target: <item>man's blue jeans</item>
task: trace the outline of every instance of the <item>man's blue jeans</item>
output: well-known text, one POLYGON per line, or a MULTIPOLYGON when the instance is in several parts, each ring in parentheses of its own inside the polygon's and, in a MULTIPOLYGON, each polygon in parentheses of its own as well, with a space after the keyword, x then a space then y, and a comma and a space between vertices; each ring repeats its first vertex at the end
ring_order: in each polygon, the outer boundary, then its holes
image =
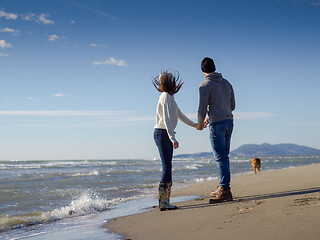
POLYGON ((173 149, 173 145, 167 133, 167 129, 155 129, 154 132, 154 140, 158 148, 162 164, 162 174, 160 182, 165 183, 173 182, 172 181, 172 165, 173 149))
POLYGON ((218 166, 220 179, 220 186, 226 188, 230 188, 230 181, 231 177, 230 172, 229 155, 230 149, 230 141, 233 129, 233 120, 224 120, 217 122, 211 123, 209 126, 210 134, 210 138, 214 156, 218 166))

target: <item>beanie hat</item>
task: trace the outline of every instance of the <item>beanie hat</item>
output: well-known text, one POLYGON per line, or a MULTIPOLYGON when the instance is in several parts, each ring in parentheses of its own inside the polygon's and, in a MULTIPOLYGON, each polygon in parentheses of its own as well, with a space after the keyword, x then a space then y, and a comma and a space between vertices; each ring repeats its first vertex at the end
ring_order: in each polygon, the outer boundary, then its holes
POLYGON ((211 58, 206 57, 202 60, 201 64, 201 68, 202 72, 207 73, 211 73, 216 71, 216 68, 214 62, 211 58))

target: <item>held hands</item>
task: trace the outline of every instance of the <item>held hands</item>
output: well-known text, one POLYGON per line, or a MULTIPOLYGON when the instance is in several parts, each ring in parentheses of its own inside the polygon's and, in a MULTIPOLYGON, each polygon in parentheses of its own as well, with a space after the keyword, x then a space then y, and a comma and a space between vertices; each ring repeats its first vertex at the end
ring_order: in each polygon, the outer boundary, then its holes
POLYGON ((209 118, 207 118, 203 123, 202 125, 198 124, 197 125, 196 129, 198 130, 202 130, 207 127, 207 126, 209 123, 209 118))
POLYGON ((197 124, 196 130, 203 130, 203 125, 197 124))
POLYGON ((173 144, 173 148, 176 149, 179 147, 179 142, 174 142, 173 144))

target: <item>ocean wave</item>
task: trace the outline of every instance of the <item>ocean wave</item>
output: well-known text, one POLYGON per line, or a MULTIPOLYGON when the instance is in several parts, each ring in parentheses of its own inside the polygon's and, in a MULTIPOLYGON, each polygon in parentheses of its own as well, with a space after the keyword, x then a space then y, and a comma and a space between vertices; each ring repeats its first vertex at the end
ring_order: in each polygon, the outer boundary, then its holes
POLYGON ((219 179, 218 178, 217 176, 213 177, 209 176, 211 177, 201 177, 193 179, 186 179, 179 181, 179 183, 186 184, 199 183, 211 181, 219 179))
POLYGON ((196 170, 203 166, 204 165, 196 164, 190 164, 192 165, 188 165, 184 167, 184 169, 189 170, 196 170))
POLYGON ((114 205, 131 200, 140 199, 140 198, 149 197, 154 195, 154 191, 149 189, 155 188, 155 185, 150 185, 146 184, 140 187, 145 190, 137 195, 125 197, 121 197, 115 198, 109 200, 101 198, 95 193, 84 193, 77 198, 74 199, 69 205, 58 208, 51 211, 43 212, 33 212, 29 213, 10 216, 8 215, 0 215, 0 232, 13 229, 17 229, 34 225, 42 224, 69 218, 73 218, 92 214, 108 210, 114 205))
MULTIPOLYGON (((201 164, 193 163, 193 164, 182 166, 177 166, 173 167, 173 171, 180 171, 193 170, 197 170, 202 167, 204 166, 201 164)), ((161 169, 160 170, 161 172, 161 169)))
POLYGON ((106 166, 114 166, 118 164, 116 161, 95 161, 85 160, 67 161, 63 161, 58 160, 54 161, 4 161, 4 162, 0 164, 0 169, 4 170, 7 169, 30 169, 51 168, 56 168, 75 167, 85 167, 106 166))
POLYGON ((71 172, 67 173, 63 172, 53 172, 41 173, 37 175, 35 173, 29 174, 19 174, 18 176, 21 178, 28 178, 28 180, 33 180, 45 178, 52 177, 78 177, 95 176, 99 176, 102 172, 95 169, 89 172, 71 172))
POLYGON ((218 177, 200 177, 202 178, 197 178, 193 181, 197 183, 211 181, 218 179, 218 177))
POLYGON ((101 198, 95 195, 84 193, 78 198, 72 201, 70 205, 66 206, 46 212, 35 212, 22 215, 13 216, 3 215, 0 216, 0 231, 20 228, 33 225, 55 221, 63 219, 91 214, 103 211, 108 210, 110 205, 119 203, 123 199, 114 199, 110 201, 101 198))
POLYGON ((133 169, 110 169, 107 171, 106 172, 113 175, 125 174, 136 173, 144 172, 148 172, 151 170, 147 171, 149 170, 133 169))
POLYGON ((86 173, 77 173, 69 174, 66 176, 73 177, 77 177, 92 176, 98 176, 99 174, 100 173, 96 170, 93 170, 93 171, 86 173))
POLYGON ((233 163, 250 163, 251 161, 251 159, 230 159, 230 162, 233 163))

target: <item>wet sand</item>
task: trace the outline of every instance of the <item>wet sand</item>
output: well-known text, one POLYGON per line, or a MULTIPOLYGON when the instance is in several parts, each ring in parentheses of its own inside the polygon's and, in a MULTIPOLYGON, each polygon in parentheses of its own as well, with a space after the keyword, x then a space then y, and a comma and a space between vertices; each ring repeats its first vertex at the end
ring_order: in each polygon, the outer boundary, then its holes
POLYGON ((241 240, 256 239, 264 240, 277 239, 320 239, 320 163, 299 167, 262 172, 256 175, 252 174, 241 176, 233 176, 231 185, 234 198, 233 202, 214 204, 208 204, 210 191, 217 188, 218 181, 201 183, 178 189, 173 189, 173 196, 181 196, 200 195, 197 200, 177 203, 179 210, 161 212, 156 208, 148 212, 114 219, 109 221, 106 226, 110 231, 123 235, 125 239, 147 240, 152 239, 180 240, 195 239, 237 239, 241 240))

